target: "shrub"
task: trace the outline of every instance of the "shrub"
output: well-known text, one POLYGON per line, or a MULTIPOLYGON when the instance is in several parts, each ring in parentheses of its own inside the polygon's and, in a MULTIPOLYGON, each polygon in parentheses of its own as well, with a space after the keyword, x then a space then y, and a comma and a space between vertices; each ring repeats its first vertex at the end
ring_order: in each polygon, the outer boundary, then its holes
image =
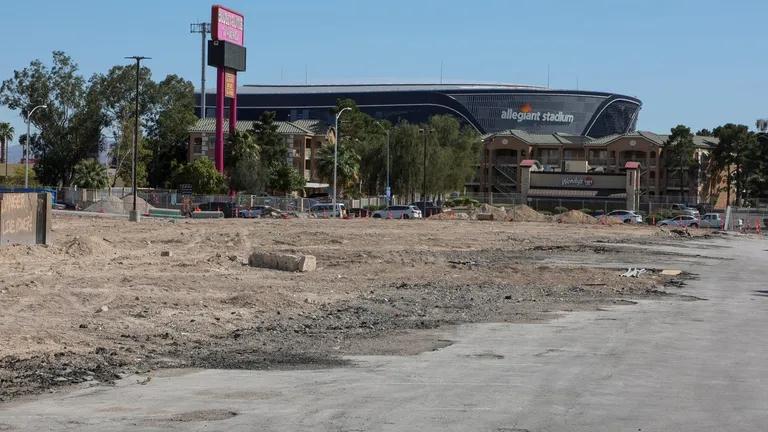
POLYGON ((593 211, 592 209, 586 208, 582 208, 580 211, 586 214, 591 215, 592 215, 593 211))
POLYGON ((552 216, 552 212, 545 210, 541 211, 538 212, 546 216, 552 216))
POLYGON ((561 214, 567 212, 568 210, 566 207, 558 206, 554 208, 554 213, 557 214, 561 214))

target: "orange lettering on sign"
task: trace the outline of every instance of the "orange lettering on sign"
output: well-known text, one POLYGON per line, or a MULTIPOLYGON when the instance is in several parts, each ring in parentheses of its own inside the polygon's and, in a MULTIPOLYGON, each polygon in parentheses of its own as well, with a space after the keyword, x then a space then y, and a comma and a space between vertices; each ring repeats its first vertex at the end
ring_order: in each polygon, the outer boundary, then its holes
POLYGON ((230 98, 235 98, 236 94, 236 74, 232 72, 227 71, 225 74, 225 97, 230 98))

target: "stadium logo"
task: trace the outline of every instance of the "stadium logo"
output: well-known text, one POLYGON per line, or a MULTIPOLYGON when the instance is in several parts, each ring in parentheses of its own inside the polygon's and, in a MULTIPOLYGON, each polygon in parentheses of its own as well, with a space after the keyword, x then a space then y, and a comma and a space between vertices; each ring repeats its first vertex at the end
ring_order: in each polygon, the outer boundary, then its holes
POLYGON ((501 119, 508 120, 514 120, 518 122, 530 121, 550 123, 557 123, 568 124, 573 123, 575 117, 571 114, 566 114, 561 111, 555 112, 549 112, 533 111, 533 106, 529 103, 525 103, 516 110, 509 108, 501 111, 501 119))

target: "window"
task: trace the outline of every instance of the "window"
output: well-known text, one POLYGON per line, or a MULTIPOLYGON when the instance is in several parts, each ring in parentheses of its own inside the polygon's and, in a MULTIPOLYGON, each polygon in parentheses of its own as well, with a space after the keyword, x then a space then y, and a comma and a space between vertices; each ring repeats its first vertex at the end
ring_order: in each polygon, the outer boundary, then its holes
POLYGON ((305 164, 304 169, 307 170, 311 170, 311 160, 307 159, 306 161, 305 159, 305 164))
POLYGON ((202 138, 200 137, 196 137, 198 138, 194 138, 193 153, 193 154, 198 155, 202 154, 203 152, 202 138))

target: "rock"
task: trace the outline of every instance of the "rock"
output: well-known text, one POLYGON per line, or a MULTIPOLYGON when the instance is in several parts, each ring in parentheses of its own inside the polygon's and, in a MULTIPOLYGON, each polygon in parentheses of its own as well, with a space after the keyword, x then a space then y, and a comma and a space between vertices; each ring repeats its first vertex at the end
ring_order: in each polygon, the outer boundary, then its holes
POLYGON ((88 324, 82 323, 84 324, 80 324, 79 327, 81 329, 86 329, 88 328, 88 324))
POLYGON ((681 270, 671 269, 666 269, 661 272, 662 275, 673 276, 677 276, 683 273, 682 272, 681 270))
POLYGON ((161 251, 160 256, 163 257, 170 257, 172 256, 172 252, 170 251, 161 251))
POLYGON ((261 252, 255 251, 249 256, 248 264, 253 267, 265 268, 295 272, 307 272, 316 270, 316 258, 312 255, 293 255, 289 254, 261 252))
POLYGON ((489 214, 479 213, 481 214, 477 214, 477 220, 480 221, 492 221, 494 220, 494 216, 493 214, 489 214))
POLYGON ((108 312, 109 310, 108 306, 104 305, 96 312, 108 312))

